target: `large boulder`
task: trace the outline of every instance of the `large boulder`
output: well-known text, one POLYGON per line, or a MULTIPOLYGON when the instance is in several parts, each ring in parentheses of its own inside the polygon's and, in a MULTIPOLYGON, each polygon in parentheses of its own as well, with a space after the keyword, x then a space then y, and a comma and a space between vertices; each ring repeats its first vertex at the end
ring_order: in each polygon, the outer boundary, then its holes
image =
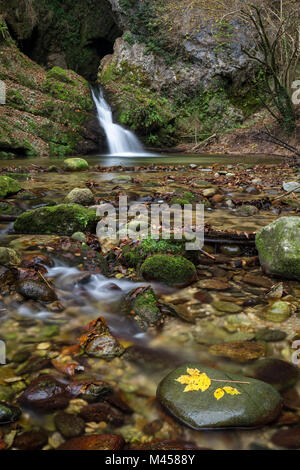
POLYGON ((173 257, 168 255, 155 255, 146 259, 141 268, 141 273, 144 279, 151 281, 155 281, 170 285, 168 286, 180 287, 188 285, 195 280, 197 276, 194 264, 182 256, 177 256, 173 257))
POLYGON ((182 365, 166 376, 158 386, 157 397, 161 404, 174 416, 188 426, 196 430, 207 429, 230 428, 235 427, 244 428, 261 426, 269 423, 276 419, 281 409, 281 398, 278 392, 270 385, 261 381, 225 372, 221 370, 208 367, 195 363, 182 365))
POLYGON ((94 210, 85 208, 83 206, 76 204, 62 204, 51 207, 44 207, 26 212, 19 216, 15 222, 14 228, 17 233, 32 234, 48 234, 71 235, 76 232, 83 231, 95 231, 97 220, 96 214, 94 210))
POLYGON ((64 168, 69 171, 79 171, 84 170, 89 168, 88 164, 86 160, 81 158, 69 158, 65 160, 64 161, 64 168))
POLYGON ((258 250, 261 264, 266 273, 272 275, 290 279, 300 280, 300 217, 282 217, 273 222, 259 231, 256 236, 256 246, 258 250))

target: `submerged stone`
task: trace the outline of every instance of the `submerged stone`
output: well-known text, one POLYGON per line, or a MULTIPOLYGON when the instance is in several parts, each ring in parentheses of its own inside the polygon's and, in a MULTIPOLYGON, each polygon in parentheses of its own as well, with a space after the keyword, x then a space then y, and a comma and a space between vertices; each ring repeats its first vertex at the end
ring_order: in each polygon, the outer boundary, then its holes
POLYGON ((211 354, 218 356, 224 357, 228 357, 234 361, 242 363, 257 359, 265 355, 265 346, 256 342, 248 341, 231 341, 224 344, 220 344, 212 346, 209 350, 211 354))
POLYGON ((174 416, 188 426, 196 430, 241 427, 255 427, 267 424, 275 420, 281 410, 281 398, 277 391, 271 386, 261 381, 222 371, 218 369, 207 367, 197 363, 191 363, 180 367, 174 370, 162 380, 157 389, 157 397, 161 404, 174 416), (204 392, 192 386, 193 390, 184 392, 187 382, 184 377, 193 374, 194 384, 199 384, 195 371, 206 374, 211 382, 205 381, 204 392), (229 381, 236 381, 236 384, 229 381), (181 382, 177 381, 181 377, 181 382))
POLYGON ((18 252, 13 249, 4 247, 0 247, 0 265, 9 266, 17 266, 21 264, 22 260, 22 259, 18 252))
POLYGON ((236 210, 236 215, 243 217, 247 217, 251 216, 256 215, 259 211, 256 206, 247 205, 243 205, 236 210))
POLYGON ((62 444, 57 450, 112 450, 119 450, 123 448, 125 444, 124 438, 118 435, 108 434, 94 434, 88 435, 71 439, 62 444))
POLYGON ((300 378, 300 373, 298 368, 294 365, 285 361, 275 358, 265 358, 257 361, 248 368, 247 374, 254 378, 261 380, 268 383, 278 390, 283 391, 294 386, 300 378))
POLYGON ((70 396, 64 384, 58 381, 53 377, 49 375, 42 375, 32 381, 19 398, 19 402, 23 405, 37 410, 42 412, 46 412, 66 408, 70 400, 70 396))
POLYGON ((266 273, 272 275, 290 279, 300 280, 300 217, 281 217, 257 232, 256 237, 256 246, 258 250, 261 264, 266 273))
POLYGON ((43 432, 32 431, 30 432, 26 432, 21 434, 16 437, 13 443, 13 447, 19 450, 30 450, 28 451, 38 450, 42 449, 48 442, 48 438, 47 434, 43 432))
POLYGON ((48 234, 71 235, 76 232, 81 231, 86 231, 95 232, 97 220, 96 213, 94 210, 86 208, 77 204, 63 204, 52 207, 46 207, 40 208, 26 212, 19 216, 15 222, 14 228, 17 233, 32 234, 48 234))
POLYGON ((213 303, 214 308, 221 313, 215 313, 218 315, 222 314, 227 314, 231 313, 234 314, 242 312, 242 310, 243 310, 241 306, 237 305, 232 302, 223 301, 219 300, 215 300, 213 303))
MULTIPOLYGON (((85 423, 79 416, 61 411, 56 414, 54 418, 54 422, 57 430, 66 438, 78 437, 84 433, 85 427, 85 423)), ((93 421, 95 420, 90 420, 93 421)))
POLYGON ((283 322, 287 320, 290 316, 291 314, 291 309, 290 305, 286 302, 282 301, 276 301, 271 305, 266 308, 262 314, 262 318, 268 321, 275 322, 283 322))
POLYGON ((258 330, 255 335, 255 338, 260 341, 273 342, 277 342, 281 341, 286 338, 287 334, 285 332, 278 330, 272 330, 267 328, 263 328, 263 329, 258 330))
POLYGON ((141 268, 141 274, 143 278, 149 281, 157 281, 171 286, 182 287, 191 284, 197 277, 196 269, 193 263, 181 256, 174 257, 166 255, 155 255, 146 259, 141 268))
POLYGON ((79 171, 84 170, 89 168, 88 162, 85 160, 81 158, 69 158, 65 160, 64 161, 64 168, 69 171, 79 171))
POLYGON ((12 423, 16 421, 21 417, 22 411, 18 407, 6 404, 5 402, 0 402, 0 425, 12 423))

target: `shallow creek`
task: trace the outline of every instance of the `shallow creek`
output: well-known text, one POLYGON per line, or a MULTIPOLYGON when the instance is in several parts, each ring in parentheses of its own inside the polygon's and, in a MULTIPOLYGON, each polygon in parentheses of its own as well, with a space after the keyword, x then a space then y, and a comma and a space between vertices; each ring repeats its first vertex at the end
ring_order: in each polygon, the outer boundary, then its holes
MULTIPOLYGON (((2 223, 0 227, 1 245, 19 249, 26 255, 45 254, 54 262, 53 268, 46 267, 45 278, 53 280, 62 311, 50 311, 45 305, 30 301, 21 302, 11 296, 2 296, 0 308, 0 338, 6 341, 8 364, 0 367, 0 386, 11 387, 19 394, 40 371, 33 369, 24 374, 20 372, 24 363, 32 356, 54 360, 60 357, 62 349, 75 343, 88 322, 100 316, 104 317, 111 331, 121 342, 126 349, 126 354, 110 361, 88 358, 78 358, 84 369, 84 376, 103 380, 120 391, 134 413, 125 417, 124 425, 116 427, 104 422, 86 424, 86 433, 121 433, 128 443, 170 440, 195 442, 196 446, 213 449, 275 448, 269 439, 281 425, 277 423, 257 430, 236 430, 205 432, 195 432, 166 416, 154 400, 157 384, 175 366, 192 360, 214 365, 226 371, 247 374, 252 363, 235 361, 214 355, 208 350, 212 345, 238 339, 242 341, 254 339, 257 331, 264 328, 286 332, 286 338, 278 342, 263 342, 266 356, 291 361, 291 341, 300 331, 299 307, 294 307, 293 315, 282 324, 263 320, 260 314, 268 303, 263 295, 274 282, 263 275, 258 265, 235 269, 231 263, 201 265, 198 282, 184 289, 171 289, 157 284, 152 286, 162 302, 174 305, 178 310, 179 317, 168 316, 161 328, 142 331, 135 322, 120 313, 122 298, 135 287, 149 285, 138 279, 132 270, 116 270, 106 277, 101 274, 89 273, 82 258, 67 240, 58 255, 52 244, 62 237, 13 234, 13 223, 2 223), (217 313, 213 306, 214 301, 225 301, 240 308, 235 312, 217 313), (256 284, 244 281, 246 274, 253 274, 258 280, 256 284), (24 358, 17 362, 12 359, 16 353, 24 353, 24 358), (219 281, 218 287, 204 283, 214 279, 219 281)), ((144 168, 133 171, 131 167, 138 163, 127 160, 128 171, 119 172, 119 168, 101 173, 97 169, 78 173, 42 172, 33 166, 37 162, 29 160, 2 162, 3 167, 10 166, 31 169, 31 178, 21 181, 23 190, 34 193, 35 198, 26 200, 10 198, 22 210, 38 207, 46 201, 61 203, 72 188, 89 186, 98 201, 107 201, 121 193, 127 195, 130 202, 160 201, 164 195, 193 190, 186 181, 197 173, 197 180, 210 180, 216 172, 209 158, 174 156, 149 162, 141 159, 138 164, 144 168), (133 178, 130 182, 114 181, 121 173, 133 178), (197 163, 198 169, 190 168, 190 163, 197 163), (168 165, 175 167, 169 171, 162 168, 168 165)), ((260 160, 260 164, 269 166, 269 171, 252 170, 258 162, 257 158, 233 160, 226 156, 213 161, 220 168, 227 168, 227 172, 236 173, 235 165, 240 162, 250 168, 248 185, 231 186, 226 179, 226 198, 246 202, 280 194, 280 176, 275 166, 281 162, 279 158, 260 160), (247 193, 247 187, 252 185, 251 178, 262 178, 259 191, 247 193)), ((271 207, 264 207, 253 216, 239 217, 237 209, 220 204, 206 208, 206 222, 216 229, 254 232, 282 215, 292 215, 295 209, 285 206, 278 211, 271 207)), ((25 410, 21 422, 24 431, 45 429, 49 436, 48 448, 55 448, 62 442, 53 422, 53 413, 39 415, 25 410)), ((293 305, 300 302, 299 282, 285 282, 285 288, 293 305)), ((89 165, 124 165, 124 161, 107 161, 103 158, 90 157, 89 165)), ((80 400, 74 399, 68 407, 73 413, 80 405, 80 400)), ((39 164, 44 167, 61 163, 52 159, 39 164)), ((46 362, 42 372, 53 372, 52 365, 46 362)), ((300 418, 299 411, 293 409, 294 421, 300 418)), ((211 244, 210 253, 215 254, 219 248, 211 244)), ((243 258, 243 253, 237 252, 235 259, 243 258)), ((210 183, 222 187, 222 174, 220 182, 210 183)), ((6 434, 16 432, 13 426, 6 434)))

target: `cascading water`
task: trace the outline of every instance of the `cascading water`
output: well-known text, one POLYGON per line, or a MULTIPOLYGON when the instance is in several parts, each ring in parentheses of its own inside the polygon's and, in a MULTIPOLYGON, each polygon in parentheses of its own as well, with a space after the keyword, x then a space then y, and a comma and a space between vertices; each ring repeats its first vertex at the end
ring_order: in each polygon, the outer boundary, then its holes
POLYGON ((113 122, 112 112, 111 108, 105 99, 101 87, 99 91, 91 90, 93 99, 95 103, 97 111, 97 116, 100 124, 103 128, 106 135, 110 154, 112 156, 136 157, 139 156, 149 156, 150 154, 145 151, 142 145, 134 133, 113 122))

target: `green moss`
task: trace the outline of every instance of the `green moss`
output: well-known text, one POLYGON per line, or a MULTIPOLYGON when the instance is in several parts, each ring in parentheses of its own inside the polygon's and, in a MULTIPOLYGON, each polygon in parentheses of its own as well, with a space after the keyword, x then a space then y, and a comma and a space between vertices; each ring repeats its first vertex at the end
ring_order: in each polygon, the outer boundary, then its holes
POLYGON ((174 257, 166 255, 154 255, 145 260, 141 267, 141 274, 145 279, 164 283, 170 286, 184 286, 189 284, 196 279, 196 267, 188 260, 181 256, 174 257))
POLYGON ((65 83, 73 85, 76 85, 75 81, 70 78, 66 70, 63 69, 57 66, 54 66, 47 74, 47 79, 53 79, 65 83))
POLYGON ((15 194, 19 192, 22 189, 19 183, 15 180, 7 176, 0 176, 0 197, 4 197, 11 194, 15 194))
POLYGON ((160 253, 164 254, 168 253, 176 255, 176 254, 185 255, 184 241, 180 240, 156 240, 149 238, 142 241, 139 245, 132 248, 131 246, 125 245, 122 249, 122 256, 123 260, 127 266, 132 267, 136 267, 140 265, 146 258, 148 256, 152 254, 160 253))
POLYGON ((82 231, 90 231, 94 232, 96 227, 97 219, 95 211, 87 209, 82 206, 75 204, 62 204, 52 207, 46 207, 40 208, 23 213, 15 222, 14 228, 17 233, 50 234, 71 235, 75 232, 82 231))
POLYGON ((137 320, 142 328, 153 325, 161 323, 163 316, 158 306, 158 300, 155 293, 152 288, 148 288, 148 289, 141 293, 137 295, 134 299, 131 304, 131 310, 133 310, 137 316, 137 320))
POLYGON ((88 162, 85 160, 81 158, 71 158, 64 160, 64 168, 69 171, 79 171, 84 170, 89 168, 88 162))

